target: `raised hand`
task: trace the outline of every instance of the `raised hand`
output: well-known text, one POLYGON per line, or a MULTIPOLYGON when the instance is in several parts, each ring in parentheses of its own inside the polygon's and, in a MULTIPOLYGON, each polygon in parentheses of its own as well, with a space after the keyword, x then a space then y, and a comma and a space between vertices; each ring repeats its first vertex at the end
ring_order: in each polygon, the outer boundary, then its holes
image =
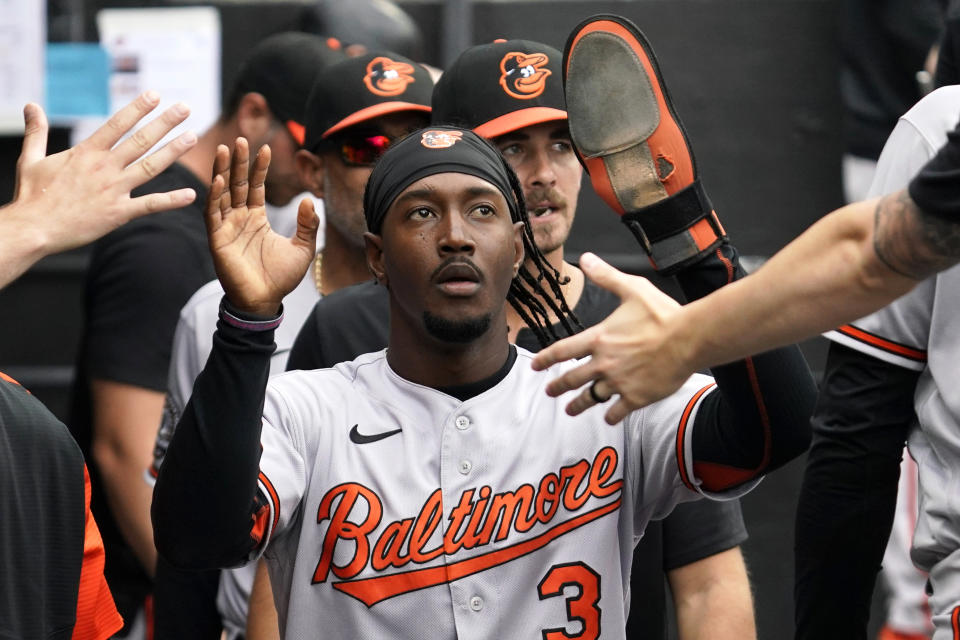
POLYGON ((264 195, 265 181, 271 157, 269 146, 262 147, 250 167, 248 142, 238 137, 232 156, 226 146, 218 146, 214 164, 214 175, 205 209, 205 215, 211 252, 218 277, 231 304, 239 310, 256 315, 271 316, 276 314, 284 297, 300 282, 314 257, 319 220, 309 199, 304 199, 299 206, 296 231, 293 237, 287 238, 272 231, 266 216, 264 195))
POLYGON ((191 188, 130 198, 130 191, 160 173, 197 142, 194 132, 185 132, 151 155, 139 159, 172 129, 186 119, 190 110, 183 104, 174 105, 119 144, 120 139, 158 105, 160 97, 149 90, 116 113, 90 137, 74 147, 50 156, 46 155, 48 123, 42 108, 32 103, 24 107, 25 131, 21 154, 18 160, 14 200, 0 211, 0 234, 4 237, 0 264, 0 286, 5 285, 41 257, 86 244, 129 221, 145 214, 188 205, 197 196, 191 188))
POLYGON ((549 383, 547 393, 554 397, 589 384, 566 406, 569 415, 576 415, 617 393, 618 400, 608 409, 604 419, 612 425, 621 420, 630 412, 665 397, 680 387, 692 371, 686 364, 684 346, 672 337, 670 330, 677 315, 683 308, 644 278, 623 274, 589 252, 581 258, 580 266, 589 278, 621 299, 621 305, 604 321, 574 336, 562 340, 539 352, 533 362, 533 369, 541 370, 561 361, 590 356, 589 360, 549 383))

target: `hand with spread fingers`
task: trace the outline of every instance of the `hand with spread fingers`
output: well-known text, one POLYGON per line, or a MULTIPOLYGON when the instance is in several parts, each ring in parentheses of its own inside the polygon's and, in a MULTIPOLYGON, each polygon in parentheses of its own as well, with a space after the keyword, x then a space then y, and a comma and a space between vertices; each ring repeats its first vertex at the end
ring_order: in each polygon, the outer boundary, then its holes
POLYGON ((49 125, 40 105, 29 103, 24 108, 25 129, 21 155, 18 159, 14 200, 0 211, 0 286, 9 283, 39 258, 86 244, 139 216, 189 204, 197 196, 191 188, 130 198, 130 191, 159 174, 197 142, 194 132, 185 132, 150 155, 141 157, 189 115, 189 109, 179 102, 121 142, 121 138, 159 104, 159 95, 149 90, 117 112, 91 136, 74 147, 50 156, 46 155, 49 125))
POLYGON ((251 167, 247 140, 238 137, 232 156, 225 145, 218 146, 214 164, 214 176, 206 205, 205 214, 211 252, 215 268, 228 300, 238 310, 258 316, 273 316, 278 312, 283 298, 299 284, 314 257, 319 220, 309 199, 304 199, 299 206, 296 232, 290 239, 273 232, 265 215, 264 184, 270 161, 270 150, 267 145, 260 149, 251 167))
POLYGON ((587 253, 581 257, 580 266, 591 280, 620 297, 621 305, 603 322, 574 336, 562 340, 539 352, 533 362, 534 369, 541 370, 561 361, 590 356, 587 361, 554 380, 547 387, 548 394, 554 397, 589 384, 566 406, 569 415, 576 415, 595 405, 610 400, 615 394, 619 395, 604 417, 609 424, 615 424, 632 411, 665 397, 679 388, 688 377, 690 369, 684 365, 683 346, 672 339, 669 329, 681 306, 644 278, 623 274, 593 254, 587 253))

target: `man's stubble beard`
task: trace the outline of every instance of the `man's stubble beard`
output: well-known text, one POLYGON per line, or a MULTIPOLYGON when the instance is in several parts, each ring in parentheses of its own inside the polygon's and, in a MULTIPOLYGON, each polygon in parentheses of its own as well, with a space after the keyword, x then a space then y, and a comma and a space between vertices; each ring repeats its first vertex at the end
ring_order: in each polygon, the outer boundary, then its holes
POLYGON ((492 320, 492 313, 462 320, 452 320, 424 311, 423 316, 425 328, 431 336, 441 341, 458 344, 467 344, 481 337, 489 330, 492 320))

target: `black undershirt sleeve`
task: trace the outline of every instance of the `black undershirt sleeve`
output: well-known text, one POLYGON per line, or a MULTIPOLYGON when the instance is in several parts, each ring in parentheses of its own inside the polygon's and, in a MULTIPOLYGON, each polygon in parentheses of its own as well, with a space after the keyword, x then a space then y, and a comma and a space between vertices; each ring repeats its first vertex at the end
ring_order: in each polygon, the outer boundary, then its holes
POLYGON ((210 357, 195 383, 192 395, 178 424, 157 479, 151 513, 158 551, 176 568, 202 569, 232 566, 244 562, 257 543, 251 536, 255 514, 263 504, 257 486, 259 467, 262 414, 271 356, 275 348, 272 331, 252 331, 236 328, 222 320, 218 321, 210 357))
POLYGON ((934 157, 929 160, 908 185, 908 191, 911 199, 925 214, 953 222, 960 222, 958 214, 960 210, 960 123, 955 128, 947 133, 947 141, 934 157))
POLYGON ((157 560, 154 585, 153 640, 220 640, 223 632, 223 626, 216 602, 220 582, 221 570, 184 571, 170 566, 161 555, 157 560))
POLYGON ((893 365, 838 344, 831 345, 820 395, 812 421, 813 442, 808 459, 797 510, 795 544, 795 598, 796 638, 808 639, 833 637, 865 640, 872 593, 894 517, 901 457, 908 431, 914 421, 913 394, 920 373, 893 365))
MULTIPOLYGON (((806 450, 810 441, 809 417, 812 413, 816 396, 815 384, 799 348, 791 345, 710 369, 719 389, 705 397, 695 417, 693 440, 694 470, 706 489, 716 491, 728 489, 781 466, 806 450)), ((746 274, 740 266, 736 249, 728 244, 676 276, 688 301, 695 300, 746 274)))

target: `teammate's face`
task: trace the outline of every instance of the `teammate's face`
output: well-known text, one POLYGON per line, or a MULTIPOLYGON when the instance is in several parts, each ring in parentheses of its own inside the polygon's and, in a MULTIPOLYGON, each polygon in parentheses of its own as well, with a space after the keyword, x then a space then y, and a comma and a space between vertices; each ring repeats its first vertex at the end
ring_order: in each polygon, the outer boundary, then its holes
POLYGON ((534 125, 497 137, 494 142, 516 173, 522 185, 535 242, 542 253, 548 254, 563 246, 569 234, 574 217, 581 183, 581 167, 573 150, 566 121, 556 121, 534 125))
POLYGON ((523 259, 521 224, 512 222, 505 197, 496 187, 477 177, 456 173, 442 173, 424 178, 412 184, 397 197, 386 214, 380 236, 368 235, 368 262, 381 281, 389 287, 391 294, 391 324, 445 343, 469 343, 485 334, 494 320, 501 316, 510 282, 523 259))
POLYGON ((265 180, 265 198, 271 205, 282 206, 288 204, 294 197, 303 191, 303 187, 296 169, 295 156, 298 146, 292 135, 283 124, 278 121, 274 121, 270 128, 265 142, 271 147, 271 161, 268 173, 265 180))
MULTIPOLYGON (((363 195, 365 186, 372 170, 372 165, 365 166, 347 163, 342 156, 343 145, 338 144, 336 148, 323 152, 324 167, 323 194, 326 221, 348 242, 358 247, 363 247, 363 234, 366 230, 363 208, 363 195)), ((428 116, 415 112, 391 114, 351 127, 337 137, 337 141, 358 141, 379 136, 383 136, 394 142, 427 124, 428 116)))

